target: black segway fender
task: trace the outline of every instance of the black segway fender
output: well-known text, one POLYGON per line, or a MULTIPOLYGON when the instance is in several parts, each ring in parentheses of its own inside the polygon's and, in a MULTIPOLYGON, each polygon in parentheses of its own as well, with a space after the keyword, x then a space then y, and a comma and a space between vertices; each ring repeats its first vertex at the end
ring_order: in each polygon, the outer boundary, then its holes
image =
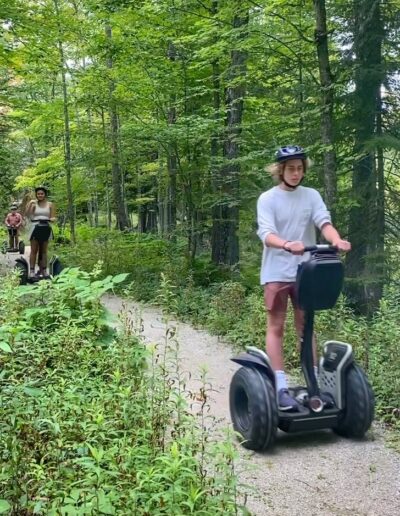
POLYGON ((261 357, 248 352, 244 352, 230 359, 234 362, 242 366, 251 368, 255 368, 264 372, 268 377, 272 383, 275 388, 275 381, 276 383, 275 375, 272 369, 268 363, 261 357))
POLYGON ((53 277, 59 275, 63 269, 63 267, 60 260, 59 260, 58 256, 53 256, 50 261, 49 264, 49 271, 51 276, 53 277))

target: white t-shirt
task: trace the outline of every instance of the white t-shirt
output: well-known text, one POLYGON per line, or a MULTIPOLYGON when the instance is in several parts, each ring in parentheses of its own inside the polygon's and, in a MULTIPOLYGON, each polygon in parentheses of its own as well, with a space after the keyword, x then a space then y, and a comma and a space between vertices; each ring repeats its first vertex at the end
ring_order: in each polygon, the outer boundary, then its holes
POLYGON ((268 234, 272 233, 287 241, 302 241, 305 246, 314 245, 316 241, 316 234, 315 227, 321 229, 324 224, 331 222, 330 214, 319 192, 311 188, 300 186, 292 191, 287 191, 277 186, 261 194, 257 204, 257 217, 258 229, 257 234, 264 244, 260 276, 260 281, 262 285, 269 282, 295 282, 298 265, 309 257, 309 252, 301 256, 296 256, 284 250, 265 246, 265 240, 268 234))

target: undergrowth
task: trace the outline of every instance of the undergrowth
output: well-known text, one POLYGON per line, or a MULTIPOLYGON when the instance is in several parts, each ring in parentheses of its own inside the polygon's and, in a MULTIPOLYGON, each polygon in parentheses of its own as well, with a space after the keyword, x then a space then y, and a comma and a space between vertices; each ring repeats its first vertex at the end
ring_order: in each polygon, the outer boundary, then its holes
POLYGON ((54 282, 41 282, 33 287, 17 287, 18 278, 9 275, 0 286, 0 460, 0 512, 18 516, 32 514, 55 515, 170 515, 193 514, 201 515, 238 514, 239 510, 235 465, 236 453, 230 437, 211 442, 209 431, 213 424, 207 417, 207 383, 205 379, 199 395, 188 392, 185 375, 181 370, 177 351, 178 343, 173 328, 166 326, 164 346, 145 346, 140 331, 140 316, 123 311, 118 332, 100 302, 100 295, 126 279, 124 275, 99 279, 74 267, 64 271, 54 282))

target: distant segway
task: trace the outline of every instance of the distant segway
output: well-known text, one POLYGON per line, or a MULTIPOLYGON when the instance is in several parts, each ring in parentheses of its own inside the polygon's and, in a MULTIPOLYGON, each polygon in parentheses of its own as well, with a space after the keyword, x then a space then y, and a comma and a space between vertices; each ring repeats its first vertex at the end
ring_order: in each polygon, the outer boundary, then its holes
POLYGON ((255 347, 248 347, 247 351, 231 359, 242 366, 233 376, 230 387, 230 411, 234 429, 240 434, 243 446, 253 450, 262 450, 271 447, 275 441, 278 428, 286 432, 296 432, 330 428, 339 435, 355 438, 363 437, 371 425, 374 415, 374 397, 371 387, 363 370, 356 364, 350 344, 332 340, 325 343, 324 352, 319 364, 319 386, 314 373, 312 343, 315 311, 333 308, 342 289, 344 274, 343 266, 335 247, 325 245, 307 246, 305 250, 311 253, 310 259, 299 266, 296 283, 299 305, 305 312, 305 323, 301 345, 301 361, 306 387, 300 386, 289 389, 290 393, 299 403, 299 412, 278 411, 275 376, 268 355, 255 347))
MULTIPOLYGON (((20 284, 25 285, 29 283, 36 283, 44 279, 51 279, 56 276, 60 274, 63 268, 61 263, 57 255, 54 255, 49 261, 48 267, 49 275, 44 276, 40 274, 30 277, 29 272, 30 267, 27 259, 23 256, 18 257, 15 261, 15 265, 14 268, 19 272, 20 278, 20 284)), ((37 222, 39 226, 48 228, 50 224, 50 220, 41 220, 37 222)), ((40 252, 38 258, 39 264, 41 260, 40 252)))
POLYGON ((18 253, 23 255, 25 251, 25 244, 21 239, 18 243, 18 229, 12 226, 7 226, 8 233, 12 244, 10 247, 9 242, 4 241, 2 247, 4 255, 6 253, 18 253))

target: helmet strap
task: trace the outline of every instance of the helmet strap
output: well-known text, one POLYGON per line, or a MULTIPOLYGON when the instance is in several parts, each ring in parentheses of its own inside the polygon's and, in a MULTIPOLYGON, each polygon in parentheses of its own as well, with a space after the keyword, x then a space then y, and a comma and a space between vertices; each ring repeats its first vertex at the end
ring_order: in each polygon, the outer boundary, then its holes
POLYGON ((282 182, 289 188, 294 190, 296 189, 298 185, 292 186, 294 185, 289 184, 284 178, 283 176, 282 178, 282 182))
POLYGON ((292 189, 295 190, 302 182, 304 178, 304 175, 301 179, 298 184, 294 186, 290 184, 285 180, 283 176, 282 177, 282 181, 287 187, 292 189))

